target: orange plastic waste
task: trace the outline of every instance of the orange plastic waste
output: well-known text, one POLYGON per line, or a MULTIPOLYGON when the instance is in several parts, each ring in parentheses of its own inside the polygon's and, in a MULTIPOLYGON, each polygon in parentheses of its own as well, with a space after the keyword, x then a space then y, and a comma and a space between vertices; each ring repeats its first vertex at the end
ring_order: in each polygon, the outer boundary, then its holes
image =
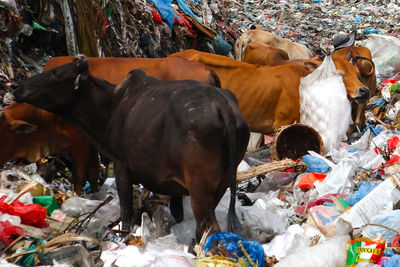
POLYGON ((324 180, 327 175, 325 174, 312 172, 302 177, 301 177, 299 182, 298 185, 301 189, 308 189, 312 187, 317 180, 321 182, 324 180))

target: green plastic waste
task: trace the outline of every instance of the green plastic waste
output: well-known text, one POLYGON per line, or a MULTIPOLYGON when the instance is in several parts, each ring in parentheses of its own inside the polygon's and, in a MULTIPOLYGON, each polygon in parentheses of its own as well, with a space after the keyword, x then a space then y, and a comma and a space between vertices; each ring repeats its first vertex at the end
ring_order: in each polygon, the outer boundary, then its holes
POLYGON ((400 84, 399 82, 395 82, 397 83, 392 84, 389 89, 390 92, 393 93, 399 93, 400 91, 400 84))
POLYGON ((58 204, 53 196, 36 196, 34 197, 33 198, 33 203, 35 203, 40 205, 46 208, 47 212, 47 213, 50 217, 52 213, 55 209, 59 209, 59 205, 58 204))

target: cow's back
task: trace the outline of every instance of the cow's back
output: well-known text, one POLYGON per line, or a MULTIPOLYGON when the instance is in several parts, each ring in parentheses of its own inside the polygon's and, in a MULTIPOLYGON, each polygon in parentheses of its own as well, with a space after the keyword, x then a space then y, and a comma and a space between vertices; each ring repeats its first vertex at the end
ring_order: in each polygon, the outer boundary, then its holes
POLYGON ((289 59, 307 59, 312 57, 312 53, 306 46, 292 42, 291 41, 278 36, 272 33, 257 29, 253 29, 245 32, 235 43, 235 53, 236 59, 241 60, 243 52, 246 49, 247 45, 253 42, 259 42, 269 46, 279 48, 283 50, 288 53, 289 59))
POLYGON ((252 64, 265 65, 271 65, 275 62, 283 60, 288 60, 289 58, 288 54, 284 50, 266 45, 262 43, 256 42, 251 42, 245 49, 243 55, 242 61, 252 64))
POLYGON ((220 79, 222 88, 226 88, 230 90, 234 93, 238 100, 240 110, 246 119, 250 126, 251 131, 269 134, 281 126, 288 125, 299 120, 299 89, 300 78, 305 76, 310 73, 304 66, 293 64, 272 67, 268 66, 257 66, 239 61, 223 56, 192 50, 186 50, 170 55, 181 57, 205 64, 210 68, 215 71, 220 79))
MULTIPOLYGON (((175 80, 187 80, 194 79, 217 86, 219 85, 218 77, 215 76, 205 65, 195 62, 191 62, 181 58, 134 58, 100 57, 89 57, 89 70, 93 76, 103 79, 113 84, 119 84, 127 75, 132 69, 139 69, 143 71, 148 75, 156 77, 162 80, 172 81, 175 80)), ((50 59, 44 67, 43 71, 65 64, 72 62, 73 56, 68 56, 64 57, 57 57, 50 59)))

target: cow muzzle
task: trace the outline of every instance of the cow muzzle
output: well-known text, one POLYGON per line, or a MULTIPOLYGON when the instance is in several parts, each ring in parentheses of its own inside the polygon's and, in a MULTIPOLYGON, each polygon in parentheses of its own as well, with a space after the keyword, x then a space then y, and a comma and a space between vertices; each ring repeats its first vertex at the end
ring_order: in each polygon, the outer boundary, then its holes
POLYGON ((27 94, 28 93, 24 92, 23 87, 19 84, 13 83, 10 87, 10 91, 12 92, 14 96, 16 101, 19 102, 24 102, 27 94))
POLYGON ((370 95, 369 88, 365 87, 362 87, 358 89, 357 96, 355 98, 355 102, 358 104, 362 104, 366 102, 369 99, 370 95))

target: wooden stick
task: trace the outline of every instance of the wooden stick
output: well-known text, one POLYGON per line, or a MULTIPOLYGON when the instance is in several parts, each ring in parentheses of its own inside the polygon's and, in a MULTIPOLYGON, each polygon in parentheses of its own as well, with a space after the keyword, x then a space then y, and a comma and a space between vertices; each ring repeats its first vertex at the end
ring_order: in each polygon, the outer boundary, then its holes
POLYGON ((307 167, 306 163, 300 162, 296 162, 290 159, 287 158, 280 161, 275 161, 250 168, 250 169, 237 173, 237 184, 242 182, 250 178, 254 177, 274 171, 279 171, 294 168, 300 169, 300 171, 304 171, 307 167))

